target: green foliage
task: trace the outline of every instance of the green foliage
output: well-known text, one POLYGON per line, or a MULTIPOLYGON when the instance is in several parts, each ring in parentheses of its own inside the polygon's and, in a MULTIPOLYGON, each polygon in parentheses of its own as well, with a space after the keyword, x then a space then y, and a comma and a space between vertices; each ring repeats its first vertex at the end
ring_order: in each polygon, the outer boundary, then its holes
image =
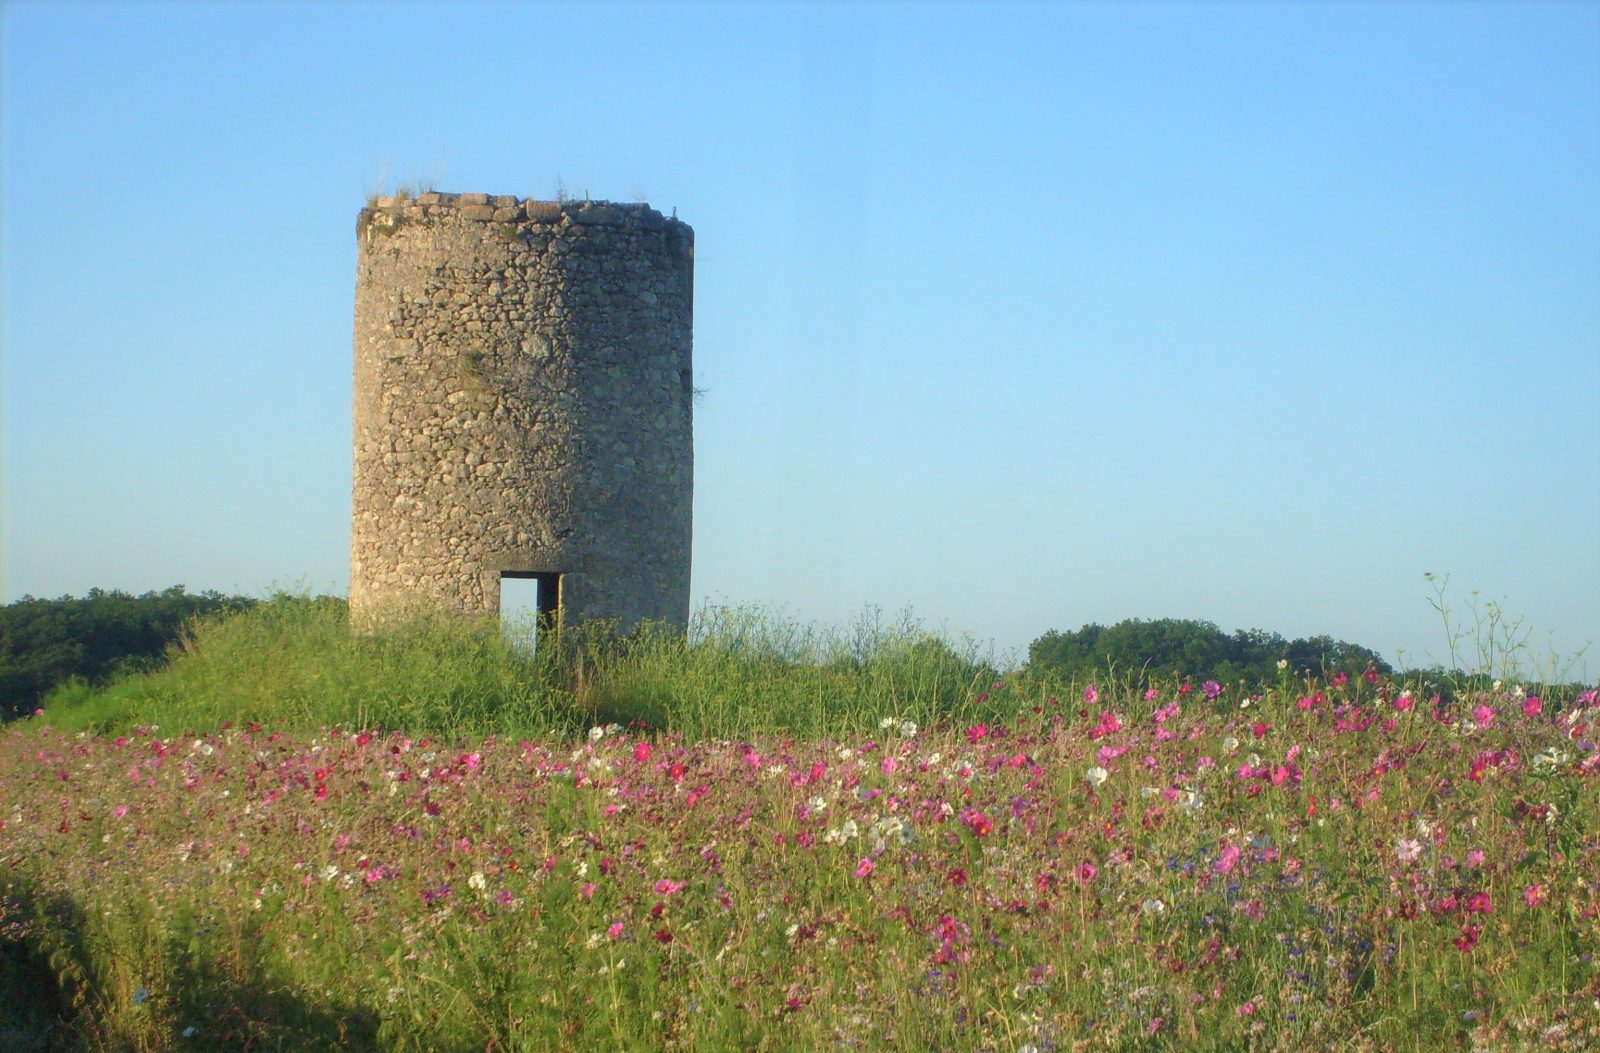
POLYGON ((31 712, 51 689, 74 679, 101 686, 116 674, 153 666, 179 639, 186 626, 199 617, 221 611, 248 609, 256 600, 209 591, 193 596, 181 585, 136 596, 124 592, 93 589, 82 599, 66 596, 52 600, 26 596, 0 609, 0 718, 7 719, 31 712))
POLYGON ((1278 634, 1255 629, 1225 633, 1209 621, 1177 619, 1129 619, 1106 628, 1092 623, 1075 632, 1049 631, 1029 645, 1029 674, 1067 681, 1083 681, 1115 676, 1145 683, 1186 679, 1196 683, 1210 678, 1226 684, 1243 680, 1252 685, 1266 685, 1279 681, 1281 660, 1294 675, 1342 671, 1352 675, 1371 668, 1385 674, 1393 670, 1376 651, 1324 635, 1288 641, 1278 634))
POLYGON ((574 726, 569 693, 559 683, 560 668, 553 650, 541 659, 509 644, 493 621, 423 614, 371 634, 351 632, 345 599, 281 594, 254 607, 196 623, 166 667, 125 677, 98 691, 69 684, 45 700, 50 719, 65 727, 105 729, 152 725, 197 731, 253 722, 308 729, 320 727, 426 727, 436 732, 487 733, 500 726, 548 729, 574 726))
POLYGON ((577 697, 595 724, 641 722, 653 728, 706 737, 746 736, 759 728, 811 735, 836 735, 869 729, 888 716, 921 723, 979 715, 978 697, 997 679, 997 671, 970 642, 955 645, 924 629, 907 616, 887 626, 878 611, 869 609, 845 632, 818 629, 751 608, 715 607, 698 613, 687 637, 659 626, 648 627, 612 645, 602 637, 588 650, 577 697))
POLYGON ((281 595, 254 607, 195 624, 167 666, 130 675, 101 688, 69 681, 44 700, 48 719, 59 727, 108 731, 151 725, 192 732, 253 723, 311 732, 328 725, 350 729, 405 728, 414 735, 565 734, 615 722, 714 738, 748 733, 755 727, 787 729, 792 734, 826 735, 865 730, 885 717, 922 722, 988 715, 982 696, 999 676, 971 644, 951 644, 906 618, 888 626, 872 611, 845 633, 824 631, 749 609, 716 608, 700 613, 688 633, 651 623, 621 637, 603 622, 543 638, 533 654, 494 620, 422 613, 370 634, 351 633, 345 600, 281 595))

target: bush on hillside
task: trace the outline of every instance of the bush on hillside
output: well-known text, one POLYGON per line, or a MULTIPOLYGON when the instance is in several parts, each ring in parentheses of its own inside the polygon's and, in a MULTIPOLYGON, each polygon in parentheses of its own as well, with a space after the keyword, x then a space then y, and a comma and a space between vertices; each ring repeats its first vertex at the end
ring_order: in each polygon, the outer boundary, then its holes
POLYGON ((1049 631, 1029 645, 1028 672, 1038 676, 1052 676, 1064 681, 1084 681, 1106 676, 1108 672, 1149 681, 1187 678, 1195 682, 1210 678, 1226 684, 1243 680, 1253 685, 1276 682, 1281 659, 1294 674, 1344 672, 1353 675, 1371 668, 1385 674, 1393 670, 1376 651, 1324 635, 1290 641, 1278 634, 1256 629, 1225 633, 1211 622, 1185 619, 1128 619, 1107 627, 1091 623, 1074 632, 1049 631))

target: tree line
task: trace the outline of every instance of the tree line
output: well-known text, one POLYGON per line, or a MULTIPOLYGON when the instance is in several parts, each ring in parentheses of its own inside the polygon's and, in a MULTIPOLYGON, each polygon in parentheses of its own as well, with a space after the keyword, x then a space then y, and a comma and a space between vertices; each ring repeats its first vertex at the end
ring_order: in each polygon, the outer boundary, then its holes
POLYGON ((1089 624, 1073 632, 1048 631, 1029 646, 1028 669, 1031 674, 1053 676, 1064 681, 1089 681, 1110 676, 1144 681, 1189 679, 1196 684, 1209 679, 1225 684, 1243 681, 1252 686, 1275 683, 1284 670, 1294 675, 1344 672, 1352 677, 1372 668, 1381 674, 1392 674, 1393 668, 1374 650, 1324 635, 1290 640, 1259 628, 1225 633, 1210 621, 1171 619, 1128 619, 1109 626, 1089 624))
POLYGON ((48 599, 26 596, 0 608, 0 720, 29 714, 55 686, 76 678, 98 686, 123 673, 147 668, 160 661, 191 620, 220 611, 246 609, 259 601, 249 597, 224 595, 213 590, 191 595, 182 585, 136 595, 117 590, 91 589, 85 596, 48 599))

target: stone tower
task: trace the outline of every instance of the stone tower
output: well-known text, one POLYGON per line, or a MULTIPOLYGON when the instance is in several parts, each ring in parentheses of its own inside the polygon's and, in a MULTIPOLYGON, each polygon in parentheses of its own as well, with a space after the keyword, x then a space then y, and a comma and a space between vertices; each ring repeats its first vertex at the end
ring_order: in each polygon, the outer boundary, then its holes
POLYGON ((354 462, 350 604, 357 625, 416 602, 467 612, 499 612, 502 577, 538 578, 541 609, 569 623, 614 617, 624 629, 646 618, 684 624, 688 619, 692 504, 692 348, 693 230, 641 204, 546 202, 480 194, 425 194, 377 199, 359 213, 354 345, 354 462))

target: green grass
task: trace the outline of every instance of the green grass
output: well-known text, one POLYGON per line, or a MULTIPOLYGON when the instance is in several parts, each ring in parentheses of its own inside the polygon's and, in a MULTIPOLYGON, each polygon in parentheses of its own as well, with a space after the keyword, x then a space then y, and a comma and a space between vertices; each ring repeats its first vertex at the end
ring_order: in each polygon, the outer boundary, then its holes
POLYGON ((571 633, 535 653, 508 641, 496 621, 423 614, 371 634, 351 633, 343 600, 281 595, 252 609, 196 622, 160 669, 124 677, 99 690, 77 682, 57 689, 43 703, 50 722, 63 729, 114 733, 152 724, 172 732, 205 732, 252 723, 295 732, 405 728, 418 736, 566 735, 600 724, 636 724, 695 737, 722 738, 765 732, 823 737, 864 731, 887 713, 914 721, 981 719, 1001 711, 986 697, 998 674, 972 643, 950 643, 906 618, 890 624, 869 611, 845 632, 818 629, 751 608, 711 608, 698 615, 687 634, 654 624, 618 639, 602 625, 571 633))

